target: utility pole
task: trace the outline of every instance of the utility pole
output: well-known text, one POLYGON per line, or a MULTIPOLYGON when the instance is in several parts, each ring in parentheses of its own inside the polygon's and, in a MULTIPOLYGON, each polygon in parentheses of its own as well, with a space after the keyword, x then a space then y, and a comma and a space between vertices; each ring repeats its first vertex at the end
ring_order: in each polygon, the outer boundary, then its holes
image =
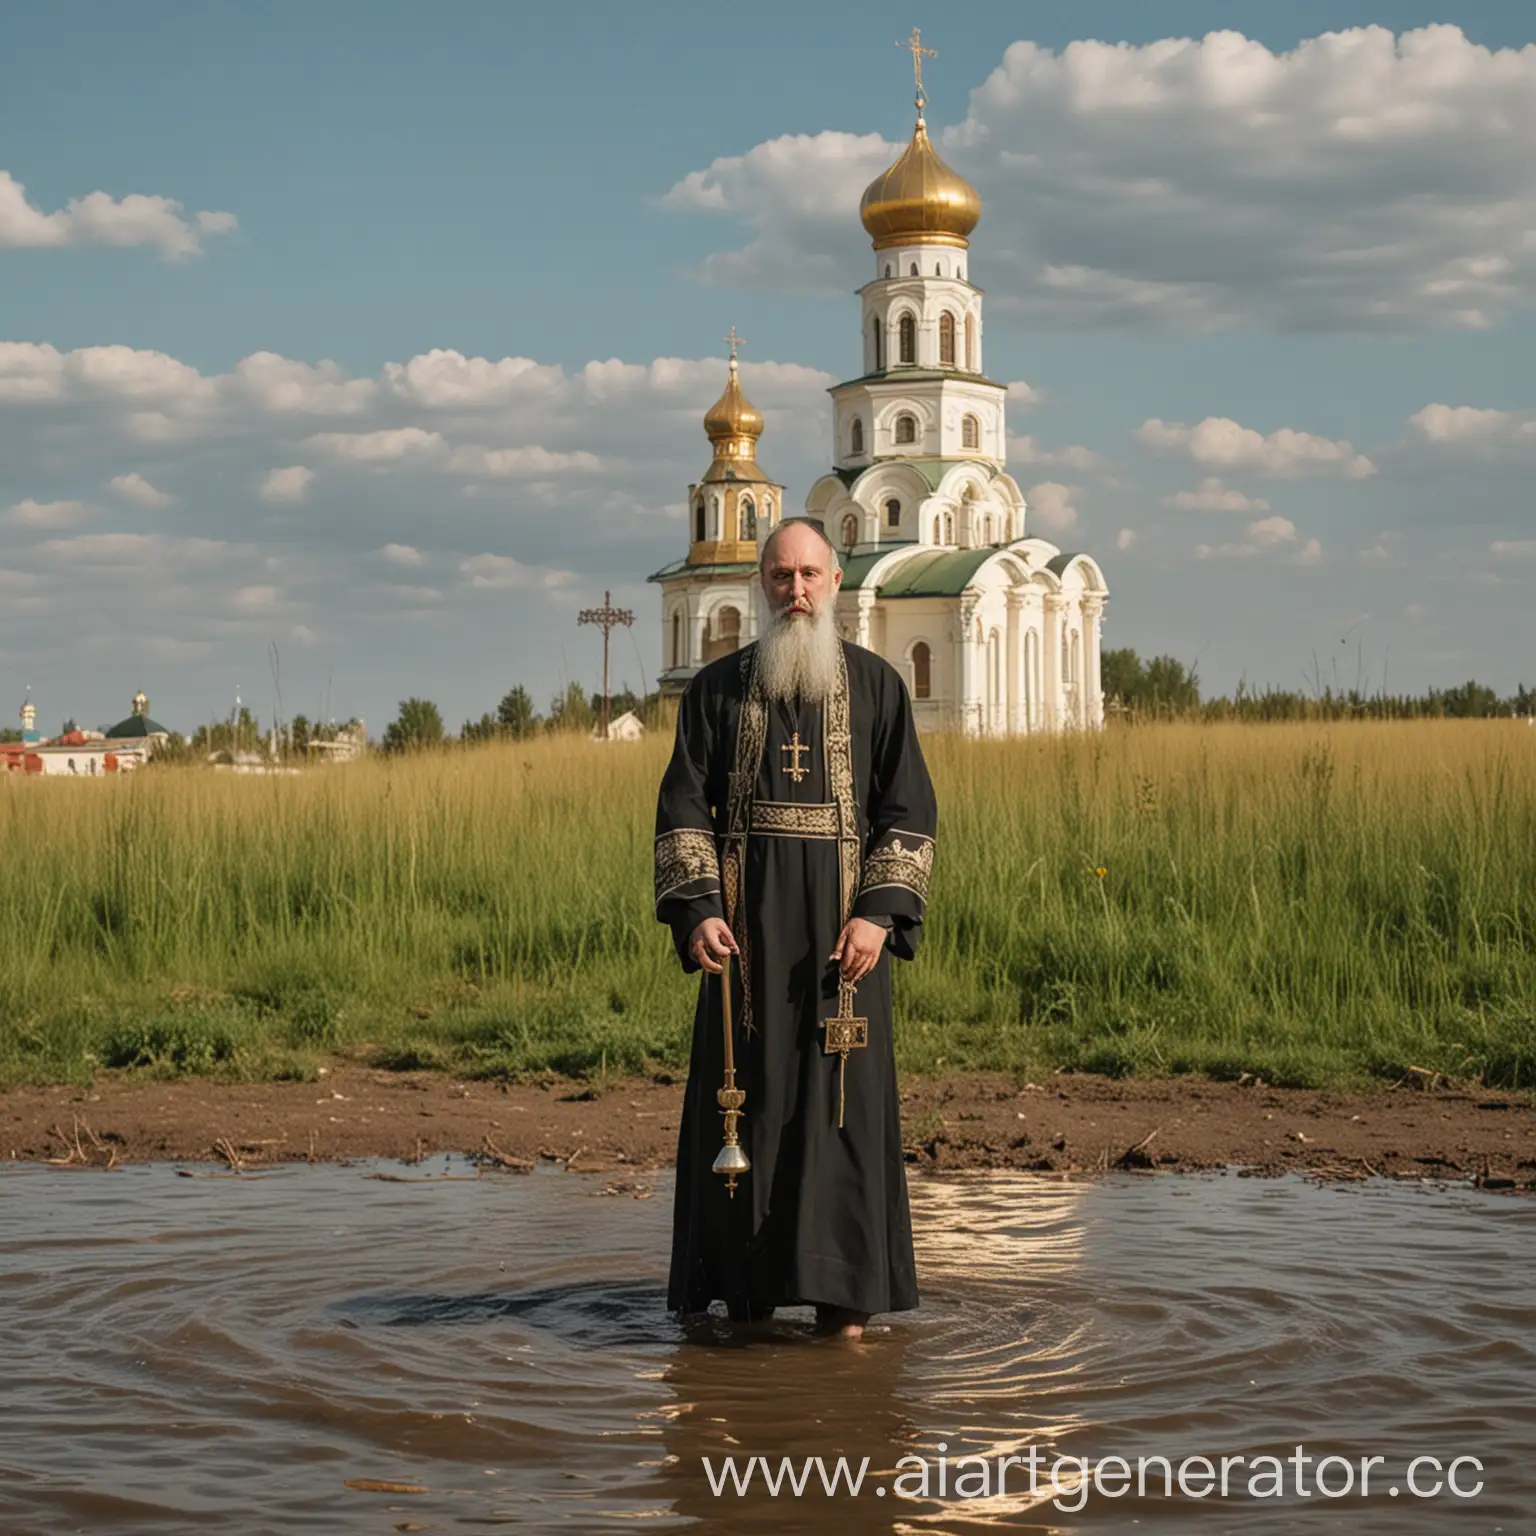
POLYGON ((632 610, 616 609, 611 606, 611 593, 605 590, 603 607, 580 610, 578 617, 578 625, 598 625, 603 631, 603 701, 601 721, 601 738, 607 741, 609 734, 610 696, 609 644, 611 630, 618 626, 633 626, 634 614, 632 610))

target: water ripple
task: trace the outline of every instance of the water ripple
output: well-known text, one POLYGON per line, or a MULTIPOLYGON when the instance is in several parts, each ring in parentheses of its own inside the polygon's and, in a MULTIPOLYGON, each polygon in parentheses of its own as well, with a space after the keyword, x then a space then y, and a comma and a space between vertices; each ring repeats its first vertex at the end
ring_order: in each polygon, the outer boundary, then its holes
MULTIPOLYGON (((1513 1533, 1536 1505, 1527 1448, 1536 1441, 1536 1313, 1526 1281, 1536 1256, 1536 1205, 1466 1191, 1369 1184, 1336 1191, 1298 1180, 1045 1179, 1022 1174, 930 1178, 911 1185, 923 1309, 879 1321, 862 1348, 811 1341, 806 1316, 789 1314, 749 1342, 710 1322, 684 1330, 663 1312, 670 1200, 587 1199, 601 1187, 574 1175, 396 1184, 366 1181, 363 1168, 296 1169, 260 1179, 176 1180, 166 1168, 137 1168, 95 1177, 9 1169, 1 1202, 0 1353, 6 1372, 0 1438, 0 1531, 153 1529, 158 1533, 516 1528, 584 1532, 631 1527, 867 1533, 1188 1529, 1191 1500, 1147 1494, 1073 1502, 1012 1483, 966 1498, 712 1496, 701 1457, 869 1456, 871 1485, 890 1487, 904 1456, 1076 1458, 1289 1455, 1300 1441, 1315 1455, 1480 1456, 1488 1489, 1474 1504, 1372 1497, 1306 1505, 1310 1516, 1354 1533, 1436 1533, 1468 1518, 1513 1533)), ((1201 1504, 1201 1528, 1275 1536, 1298 1528, 1295 1498, 1201 1504)))

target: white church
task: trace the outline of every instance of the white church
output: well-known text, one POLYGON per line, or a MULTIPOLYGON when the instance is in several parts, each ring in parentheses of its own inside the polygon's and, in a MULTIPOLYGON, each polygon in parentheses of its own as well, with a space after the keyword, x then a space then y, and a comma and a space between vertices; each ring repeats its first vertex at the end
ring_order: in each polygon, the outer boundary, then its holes
MULTIPOLYGON (((841 634, 887 658, 906 679, 920 727, 994 736, 1101 726, 1100 632, 1107 587, 1096 561, 1029 534, 1027 506, 1006 465, 1005 386, 984 376, 981 291, 969 279, 969 239, 981 212, 977 192, 943 163, 927 138, 920 79, 916 125, 906 152, 864 192, 860 212, 876 253, 873 278, 859 290, 862 373, 833 388, 833 469, 812 486, 804 507, 837 545, 844 574, 836 612, 841 634)), ((689 487, 689 553, 649 578, 662 586, 662 691, 680 691, 700 666, 752 640, 765 616, 756 576, 760 545, 783 514, 783 491, 756 461, 764 420, 740 390, 734 330, 726 389, 703 421, 714 455, 701 481, 689 487)))

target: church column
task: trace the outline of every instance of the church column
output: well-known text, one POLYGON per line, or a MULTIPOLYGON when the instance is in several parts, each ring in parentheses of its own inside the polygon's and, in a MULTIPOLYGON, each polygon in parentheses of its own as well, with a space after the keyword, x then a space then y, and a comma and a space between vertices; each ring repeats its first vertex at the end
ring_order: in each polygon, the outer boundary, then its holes
POLYGON ((963 733, 969 735, 979 734, 982 705, 978 683, 980 649, 976 637, 976 619, 980 600, 979 595, 969 594, 962 597, 959 610, 959 637, 958 641, 959 673, 958 722, 963 733))
POLYGON ((703 592, 697 595, 697 606, 688 619, 688 626, 690 635, 688 665, 694 667, 703 666, 706 620, 703 610, 703 592))
POLYGON ((854 637, 857 644, 866 649, 875 649, 872 634, 872 624, 877 593, 872 590, 860 590, 857 599, 857 610, 854 637))
POLYGON ((1050 731, 1062 731, 1066 722, 1066 691, 1063 684, 1063 655, 1061 645, 1062 620, 1067 606, 1065 597, 1057 593, 1049 593, 1044 597, 1043 652, 1043 725, 1050 731))
POLYGON ((1023 722, 1023 690, 1022 621, 1023 593, 1015 589, 1006 593, 1005 670, 1005 732, 1009 735, 1018 735, 1025 728, 1023 722))
POLYGON ((1083 723, 1090 728, 1101 728, 1104 722, 1101 669, 1101 624, 1104 604, 1102 598, 1095 595, 1086 595, 1082 598, 1084 682, 1083 723))

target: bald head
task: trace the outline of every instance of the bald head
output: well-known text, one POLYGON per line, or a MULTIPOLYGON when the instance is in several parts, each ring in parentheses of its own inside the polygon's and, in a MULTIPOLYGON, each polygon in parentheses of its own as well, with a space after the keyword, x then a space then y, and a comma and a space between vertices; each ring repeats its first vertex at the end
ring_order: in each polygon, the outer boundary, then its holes
POLYGON ((829 570, 840 568, 835 548, 824 532, 820 524, 807 517, 800 516, 785 519, 776 525, 765 541, 760 562, 760 569, 765 572, 769 569, 770 562, 778 553, 776 547, 781 540, 792 539, 796 541, 793 555, 788 557, 798 561, 802 550, 815 550, 819 545, 819 553, 826 561, 829 570))

